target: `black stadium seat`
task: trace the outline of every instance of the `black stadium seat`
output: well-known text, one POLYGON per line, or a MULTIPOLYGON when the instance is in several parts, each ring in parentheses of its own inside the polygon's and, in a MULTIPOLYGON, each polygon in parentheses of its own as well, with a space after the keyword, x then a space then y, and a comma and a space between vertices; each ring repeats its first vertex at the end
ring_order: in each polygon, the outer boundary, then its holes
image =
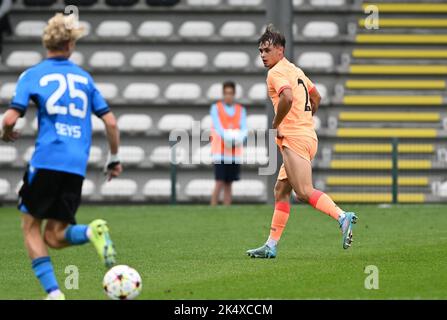
POLYGON ((27 6, 50 6, 56 3, 56 0, 24 0, 24 4, 27 6))
POLYGON ((66 0, 63 2, 67 5, 84 6, 91 6, 97 3, 98 0, 66 0))
POLYGON ((179 0, 146 0, 146 4, 150 6, 173 6, 179 3, 181 1, 179 0))
POLYGON ((139 0, 106 0, 106 4, 110 6, 131 6, 135 5, 138 1, 139 0))

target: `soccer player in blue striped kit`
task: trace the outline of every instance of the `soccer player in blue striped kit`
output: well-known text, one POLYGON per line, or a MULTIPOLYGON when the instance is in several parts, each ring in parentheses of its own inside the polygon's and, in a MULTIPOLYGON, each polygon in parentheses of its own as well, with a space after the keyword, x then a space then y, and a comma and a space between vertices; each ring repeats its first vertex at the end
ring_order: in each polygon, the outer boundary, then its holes
POLYGON ((3 118, 1 137, 5 142, 14 142, 18 137, 18 133, 13 129, 19 117, 25 115, 30 99, 36 103, 39 129, 34 153, 30 161, 23 180, 23 185, 19 193, 19 209, 22 213, 22 227, 25 244, 35 275, 48 295, 47 300, 64 300, 65 297, 58 284, 48 252, 48 247, 58 249, 90 242, 94 245, 103 263, 110 268, 115 262, 115 251, 106 221, 98 219, 87 225, 76 225, 75 214, 80 203, 83 180, 86 172, 91 142, 91 117, 92 113, 101 118, 105 125, 110 152, 105 171, 109 180, 121 174, 122 168, 118 157, 119 133, 115 118, 104 99, 96 88, 92 76, 68 59, 75 48, 75 43, 83 34, 83 29, 78 27, 75 15, 65 16, 59 13, 49 20, 43 35, 43 44, 47 50, 47 58, 40 63, 26 70, 19 78, 11 104, 3 118), (46 223, 42 233, 41 226, 45 219, 46 223))

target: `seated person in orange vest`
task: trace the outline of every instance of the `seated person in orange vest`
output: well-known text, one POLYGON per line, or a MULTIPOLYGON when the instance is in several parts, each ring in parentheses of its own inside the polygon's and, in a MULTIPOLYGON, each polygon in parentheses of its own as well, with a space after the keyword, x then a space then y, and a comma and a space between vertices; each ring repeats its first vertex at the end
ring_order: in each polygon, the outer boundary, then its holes
POLYGON ((211 205, 217 205, 223 188, 224 193, 224 205, 230 205, 232 200, 232 191, 231 193, 232 182, 240 179, 240 164, 242 160, 242 146, 247 136, 246 115, 245 108, 234 102, 236 87, 234 82, 228 81, 223 84, 223 101, 219 101, 211 106, 210 112, 212 119, 211 144, 211 148, 215 172, 215 178, 216 182, 211 201, 211 205))

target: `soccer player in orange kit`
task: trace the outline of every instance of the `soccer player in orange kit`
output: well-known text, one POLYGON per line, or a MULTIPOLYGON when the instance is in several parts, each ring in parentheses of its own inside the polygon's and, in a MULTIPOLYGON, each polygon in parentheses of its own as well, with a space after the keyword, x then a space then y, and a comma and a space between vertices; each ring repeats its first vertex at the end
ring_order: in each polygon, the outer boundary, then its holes
POLYGON ((282 154, 283 164, 280 169, 274 191, 275 197, 275 206, 269 238, 265 244, 259 248, 246 251, 248 255, 254 258, 276 258, 277 244, 289 218, 291 193, 293 189, 300 201, 306 202, 336 220, 343 234, 343 249, 350 248, 352 241, 352 229, 357 220, 357 216, 352 212, 346 212, 336 205, 328 195, 313 188, 311 162, 317 151, 318 141, 313 122, 313 115, 317 111, 321 97, 311 80, 307 78, 303 71, 284 57, 285 39, 282 34, 274 30, 270 24, 258 41, 260 54, 265 66, 269 69, 267 79, 268 93, 274 105, 275 115, 272 126, 277 131, 276 142, 282 154))

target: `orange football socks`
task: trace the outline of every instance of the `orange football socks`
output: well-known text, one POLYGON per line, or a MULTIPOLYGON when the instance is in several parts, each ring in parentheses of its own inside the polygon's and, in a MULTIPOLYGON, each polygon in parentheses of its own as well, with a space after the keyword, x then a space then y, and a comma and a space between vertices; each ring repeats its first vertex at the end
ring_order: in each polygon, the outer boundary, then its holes
POLYGON ((314 189, 314 190, 309 199, 309 204, 311 205, 318 210, 330 216, 336 220, 338 221, 340 216, 344 214, 344 211, 336 205, 330 197, 326 194, 321 191, 314 189))
POLYGON ((270 234, 269 239, 267 243, 270 246, 275 246, 279 240, 287 223, 289 216, 290 210, 290 206, 289 202, 277 202, 275 205, 274 215, 273 215, 270 234))

